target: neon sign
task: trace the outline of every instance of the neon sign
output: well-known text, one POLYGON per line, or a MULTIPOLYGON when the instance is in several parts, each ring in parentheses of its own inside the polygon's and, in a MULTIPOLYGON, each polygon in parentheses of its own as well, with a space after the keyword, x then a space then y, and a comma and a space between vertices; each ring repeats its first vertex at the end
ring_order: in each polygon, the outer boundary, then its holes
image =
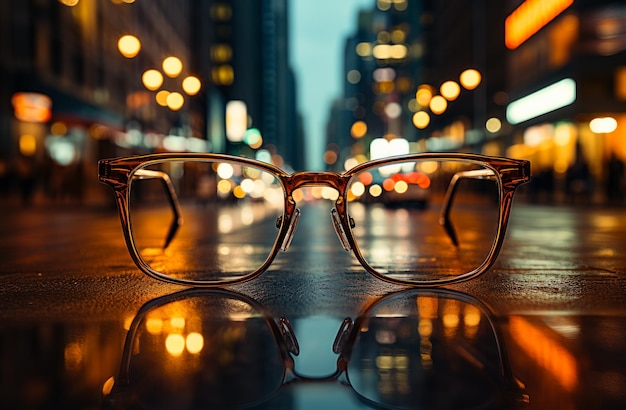
POLYGON ((505 43, 508 49, 514 49, 527 40, 571 5, 572 5, 574 0, 526 0, 505 19, 505 43))

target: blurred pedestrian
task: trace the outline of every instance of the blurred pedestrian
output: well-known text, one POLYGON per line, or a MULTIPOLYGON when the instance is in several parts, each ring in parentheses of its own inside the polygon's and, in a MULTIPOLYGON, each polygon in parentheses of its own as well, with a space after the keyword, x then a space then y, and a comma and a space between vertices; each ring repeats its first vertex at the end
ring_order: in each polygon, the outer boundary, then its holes
POLYGON ((588 165, 583 155, 581 147, 577 143, 576 150, 576 158, 574 162, 567 171, 566 178, 566 193, 570 200, 575 203, 587 203, 591 199, 591 195, 593 191, 593 183, 588 165))
POLYGON ((21 200, 24 206, 31 206, 36 184, 36 177, 37 173, 35 167, 34 161, 30 158, 21 155, 17 157, 16 170, 17 176, 19 183, 21 200))
POLYGON ((606 193, 608 202, 614 203, 623 201, 623 189, 624 167, 623 162, 612 152, 607 165, 606 193))

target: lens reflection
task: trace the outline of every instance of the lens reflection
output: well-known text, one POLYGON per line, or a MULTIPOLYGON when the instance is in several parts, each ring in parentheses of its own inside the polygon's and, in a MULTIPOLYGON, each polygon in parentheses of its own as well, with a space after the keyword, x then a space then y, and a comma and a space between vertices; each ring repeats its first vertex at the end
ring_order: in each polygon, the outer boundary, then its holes
POLYGON ((356 322, 352 340, 345 353, 349 358, 347 369, 348 378, 354 390, 367 401, 394 408, 436 408, 440 409, 484 408, 504 408, 499 406, 515 404, 522 397, 512 395, 516 385, 511 375, 498 331, 484 306, 464 295, 449 292, 409 291, 384 299, 371 308, 356 322))
POLYGON ((260 269, 271 254, 278 232, 277 222, 283 211, 283 192, 279 180, 267 171, 233 162, 203 161, 160 161, 147 164, 134 172, 130 186, 129 207, 132 236, 140 259, 152 270, 175 279, 218 282, 240 278, 260 269))
POLYGON ((371 268, 390 278, 418 282, 450 279, 479 269, 489 257, 497 236, 500 213, 500 183, 494 171, 479 162, 467 161, 438 161, 422 160, 397 163, 369 168, 357 173, 350 183, 348 211, 354 221, 353 233, 362 257, 371 268))
POLYGON ((236 408, 262 401, 275 392, 282 383, 284 376, 284 361, 271 324, 254 302, 234 293, 222 291, 198 292, 191 291, 155 300, 144 307, 134 320, 128 333, 120 375, 107 401, 115 408, 236 408))

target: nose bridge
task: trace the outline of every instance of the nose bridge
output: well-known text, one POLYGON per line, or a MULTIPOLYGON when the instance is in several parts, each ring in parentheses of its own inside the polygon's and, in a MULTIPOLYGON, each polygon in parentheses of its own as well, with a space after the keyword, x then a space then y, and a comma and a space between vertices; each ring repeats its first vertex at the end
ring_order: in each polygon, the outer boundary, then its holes
POLYGON ((332 172, 296 172, 287 179, 288 188, 293 191, 299 188, 310 186, 324 186, 331 187, 342 193, 345 191, 345 187, 347 183, 347 178, 339 174, 332 172))

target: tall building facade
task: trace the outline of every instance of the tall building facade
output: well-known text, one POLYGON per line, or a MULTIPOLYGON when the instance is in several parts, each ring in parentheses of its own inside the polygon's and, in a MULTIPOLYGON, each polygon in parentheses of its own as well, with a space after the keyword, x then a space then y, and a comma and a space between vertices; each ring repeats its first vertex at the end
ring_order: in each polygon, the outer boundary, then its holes
POLYGON ((193 49, 202 50, 195 58, 204 60, 198 63, 208 68, 209 86, 206 99, 207 135, 215 151, 250 156, 260 155, 263 159, 268 153, 273 162, 281 166, 300 167, 303 162, 303 136, 298 126, 294 74, 289 64, 288 45, 288 0, 265 0, 261 1, 239 0, 234 1, 214 0, 209 2, 196 0, 197 11, 194 16, 194 27, 203 34, 192 36, 192 41, 199 42, 193 49), (229 115, 229 107, 245 107, 246 125, 242 128, 249 129, 254 137, 252 141, 245 135, 229 135, 225 122, 229 115), (260 134, 262 144, 256 141, 260 134))
POLYGON ((416 82, 422 77, 424 42, 422 24, 422 1, 378 1, 373 8, 363 10, 359 13, 356 32, 346 40, 342 73, 344 80, 344 97, 333 106, 328 127, 327 146, 325 161, 332 169, 343 169, 345 160, 351 158, 363 159, 370 156, 370 144, 375 139, 413 141, 417 139, 415 127, 411 125, 410 101, 414 99, 416 82))

